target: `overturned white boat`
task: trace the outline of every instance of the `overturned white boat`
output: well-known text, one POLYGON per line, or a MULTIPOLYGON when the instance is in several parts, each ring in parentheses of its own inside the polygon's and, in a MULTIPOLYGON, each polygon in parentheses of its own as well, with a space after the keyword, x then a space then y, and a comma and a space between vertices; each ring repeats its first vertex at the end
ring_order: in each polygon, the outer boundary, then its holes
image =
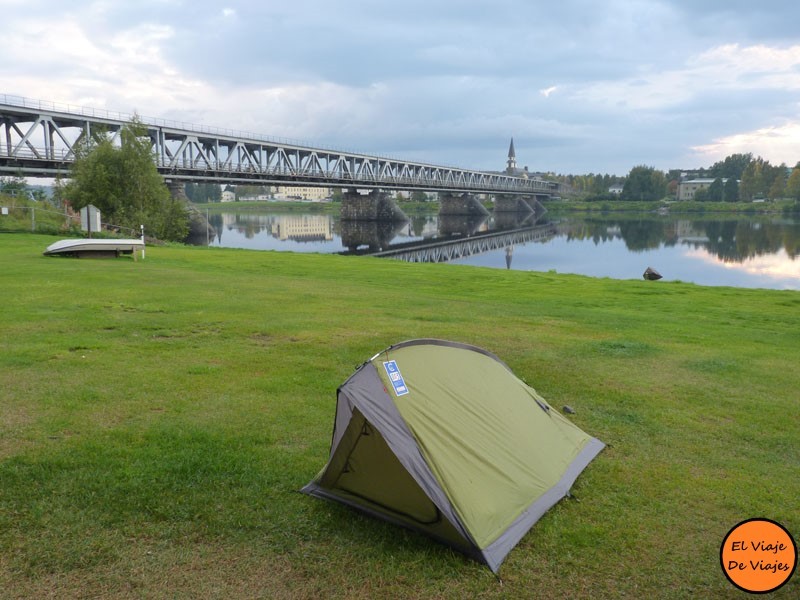
POLYGON ((56 255, 82 257, 96 257, 119 256, 125 254, 133 254, 137 250, 144 250, 145 245, 142 239, 69 239, 61 240, 50 245, 44 250, 44 255, 56 255))

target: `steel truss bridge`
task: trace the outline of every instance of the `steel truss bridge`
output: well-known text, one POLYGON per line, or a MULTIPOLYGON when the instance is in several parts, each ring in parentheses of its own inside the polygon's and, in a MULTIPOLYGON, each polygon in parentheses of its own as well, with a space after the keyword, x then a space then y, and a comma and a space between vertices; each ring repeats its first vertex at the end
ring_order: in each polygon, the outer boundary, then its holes
MULTIPOLYGON (((313 147, 251 134, 163 120, 139 117, 151 142, 157 169, 167 180, 243 184, 439 191, 462 193, 523 195, 544 197, 560 194, 560 184, 539 179, 523 179, 499 173, 482 172, 313 147)), ((110 135, 115 143, 119 143, 121 129, 133 120, 131 115, 47 102, 0 94, 0 174, 34 177, 65 177, 74 158, 77 143, 95 136, 110 135)))

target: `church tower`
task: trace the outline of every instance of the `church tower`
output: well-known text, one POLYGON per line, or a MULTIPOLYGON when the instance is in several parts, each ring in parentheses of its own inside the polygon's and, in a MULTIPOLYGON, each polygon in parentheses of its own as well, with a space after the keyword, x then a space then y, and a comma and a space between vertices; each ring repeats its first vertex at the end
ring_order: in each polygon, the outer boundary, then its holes
POLYGON ((512 136, 508 153, 507 167, 506 172, 510 175, 514 175, 517 169, 516 162, 516 158, 513 138, 512 136))

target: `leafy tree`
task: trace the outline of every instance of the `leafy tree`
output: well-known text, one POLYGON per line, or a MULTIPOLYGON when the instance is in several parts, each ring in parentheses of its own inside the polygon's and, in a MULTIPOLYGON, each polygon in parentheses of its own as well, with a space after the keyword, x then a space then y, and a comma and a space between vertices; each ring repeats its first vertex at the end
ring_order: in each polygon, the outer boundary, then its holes
POLYGON ((411 195, 411 201, 416 202, 424 202, 428 201, 428 197, 425 192, 418 190, 414 190, 411 195))
POLYGON ((187 196, 191 201, 196 203, 217 202, 221 201, 221 189, 218 184, 210 183, 187 183, 185 186, 185 192, 187 196))
POLYGON ((64 195, 76 210, 93 203, 100 210, 105 222, 137 231, 142 223, 150 235, 167 240, 183 240, 188 232, 188 214, 183 202, 172 197, 156 167, 153 159, 150 141, 145 127, 135 118, 120 131, 120 146, 115 145, 108 135, 101 133, 83 140, 76 145, 76 157, 71 170, 71 181, 65 186, 64 195))
POLYGON ((667 187, 667 193, 671 196, 676 196, 679 184, 679 180, 674 178, 670 178, 667 187))
POLYGON ((705 202, 710 200, 710 196, 709 189, 711 188, 700 188, 694 193, 693 200, 696 202, 705 202))
POLYGON ((20 176, 11 176, 3 178, 0 178, 0 193, 11 195, 23 195, 28 189, 27 183, 24 177, 20 176))
POLYGON ((783 165, 779 168, 779 172, 775 174, 775 176, 770 186, 767 194, 769 198, 773 200, 785 197, 786 187, 785 165, 783 165))
POLYGON ((708 194, 708 200, 714 202, 721 202, 723 198, 724 189, 724 185, 722 179, 718 177, 712 183, 707 190, 708 194))
POLYGON ((739 185, 736 178, 729 178, 724 185, 723 196, 723 200, 727 202, 734 202, 738 201, 739 197, 739 185))
POLYGON ((764 179, 764 172, 765 160, 759 157, 750 162, 742 173, 740 188, 740 196, 743 201, 752 201, 754 198, 766 194, 764 179))
POLYGON ((749 153, 745 154, 734 154, 727 157, 722 161, 715 163, 709 170, 711 176, 726 179, 741 179, 743 172, 753 159, 752 154, 749 153))
POLYGON ((796 200, 800 200, 800 165, 793 169, 787 181, 786 190, 787 195, 791 198, 793 198, 796 200))
MULTIPOLYGON (((268 186, 258 185, 239 185, 235 187, 227 186, 226 191, 235 191, 237 201, 243 198, 256 198, 260 196, 265 196, 270 194, 270 189, 268 186)), ((220 193, 220 199, 221 197, 221 191, 220 193)))
POLYGON ((667 182, 664 173, 652 167, 641 165, 633 168, 627 177, 623 188, 622 199, 627 200, 645 200, 649 201, 662 199, 666 194, 667 182))
POLYGON ((742 174, 740 188, 741 200, 748 201, 761 197, 768 197, 773 198, 782 196, 786 178, 787 165, 774 166, 764 159, 759 157, 750 162, 742 174))

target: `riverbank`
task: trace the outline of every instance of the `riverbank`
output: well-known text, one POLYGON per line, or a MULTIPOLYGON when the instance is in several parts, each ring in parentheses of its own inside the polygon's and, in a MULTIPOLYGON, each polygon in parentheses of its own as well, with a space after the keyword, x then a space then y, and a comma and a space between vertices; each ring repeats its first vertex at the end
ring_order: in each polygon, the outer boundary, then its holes
POLYGON ((703 214, 795 214, 800 213, 800 203, 790 200, 781 200, 765 202, 703 202, 664 200, 656 201, 599 201, 563 200, 547 201, 542 204, 552 213, 567 212, 660 212, 672 214, 688 214, 692 215, 703 214))
MULTIPOLYGON (((796 410, 800 293, 703 287, 680 283, 625 281, 436 264, 410 264, 372 258, 166 246, 148 248, 146 259, 73 260, 40 255, 53 238, 28 234, 0 234, 1 273, 0 404, 0 588, 10 597, 391 597, 524 597, 667 598, 728 597, 736 592, 720 571, 719 546, 730 528, 743 519, 762 516, 781 522, 798 538, 800 521, 797 511, 800 425, 796 410), (609 445, 576 481, 574 497, 552 508, 511 553, 496 579, 488 570, 423 537, 296 493, 326 462, 337 386, 363 361, 390 344, 413 337, 436 337, 473 343, 496 353, 555 407, 575 407, 571 420, 609 445)), ((797 576, 775 596, 792 598, 800 589, 797 576)))

